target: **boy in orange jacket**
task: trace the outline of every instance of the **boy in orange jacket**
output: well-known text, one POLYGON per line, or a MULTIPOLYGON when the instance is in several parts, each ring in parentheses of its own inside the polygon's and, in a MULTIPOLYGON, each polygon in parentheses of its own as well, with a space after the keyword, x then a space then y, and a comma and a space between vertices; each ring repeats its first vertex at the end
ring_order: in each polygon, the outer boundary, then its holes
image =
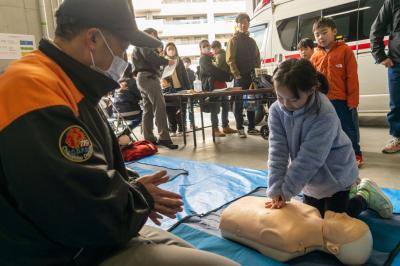
POLYGON ((324 74, 328 80, 329 84, 329 89, 328 96, 336 110, 343 129, 352 142, 356 157, 359 166, 363 165, 363 159, 359 143, 359 131, 357 119, 357 109, 359 102, 359 84, 356 59, 351 48, 344 43, 336 40, 337 29, 334 21, 330 18, 321 17, 313 26, 313 32, 318 46, 310 60, 318 71, 324 74))

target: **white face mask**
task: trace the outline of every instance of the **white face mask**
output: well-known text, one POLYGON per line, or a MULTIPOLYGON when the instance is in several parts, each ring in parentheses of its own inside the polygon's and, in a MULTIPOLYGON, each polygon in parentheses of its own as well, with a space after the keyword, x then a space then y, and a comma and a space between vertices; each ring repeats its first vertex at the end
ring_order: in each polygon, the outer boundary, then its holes
POLYGON ((90 52, 91 56, 92 63, 92 67, 98 71, 103 73, 107 76, 111 78, 115 81, 118 82, 121 78, 126 70, 129 64, 128 62, 117 56, 115 56, 113 52, 103 34, 100 30, 99 32, 103 39, 108 49, 113 57, 113 60, 108 70, 105 71, 98 68, 95 64, 92 52, 90 52))

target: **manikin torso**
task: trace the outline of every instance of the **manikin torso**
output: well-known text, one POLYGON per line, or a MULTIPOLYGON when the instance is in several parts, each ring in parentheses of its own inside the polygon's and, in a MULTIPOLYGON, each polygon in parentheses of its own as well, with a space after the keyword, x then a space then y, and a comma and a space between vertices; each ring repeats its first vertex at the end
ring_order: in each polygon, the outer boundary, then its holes
POLYGON ((319 211, 315 208, 297 201, 291 201, 283 209, 271 209, 265 208, 266 199, 261 197, 245 197, 230 205, 222 214, 220 225, 221 232, 224 237, 236 241, 253 248, 267 256, 280 261, 286 261, 303 255, 315 250, 320 250, 334 255, 343 263, 349 265, 361 265, 367 261, 372 251, 372 237, 369 228, 364 222, 350 217, 345 214, 326 212, 324 220, 321 217, 319 211))

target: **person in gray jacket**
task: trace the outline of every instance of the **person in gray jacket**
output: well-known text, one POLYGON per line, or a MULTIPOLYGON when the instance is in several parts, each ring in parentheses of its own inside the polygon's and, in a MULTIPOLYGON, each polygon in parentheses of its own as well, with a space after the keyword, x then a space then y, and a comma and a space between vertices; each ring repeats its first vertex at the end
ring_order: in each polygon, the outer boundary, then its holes
POLYGON ((376 184, 368 179, 364 179, 357 185, 352 186, 358 178, 358 170, 351 142, 341 127, 340 121, 333 106, 325 95, 321 91, 328 92, 328 82, 322 74, 317 72, 310 62, 305 59, 289 59, 278 66, 274 73, 274 85, 278 99, 270 108, 268 125, 270 129, 269 144, 269 187, 267 193, 272 200, 266 203, 266 207, 273 208, 281 208, 285 206, 285 202, 296 196, 303 191, 304 195, 304 202, 318 209, 323 217, 326 210, 337 212, 345 212, 353 217, 357 217, 363 210, 370 208, 376 211, 384 218, 391 218, 393 207, 387 197, 381 192, 376 184))
MULTIPOLYGON (((176 62, 173 60, 168 60, 160 56, 155 49, 139 47, 135 47, 132 54, 132 61, 134 65, 134 72, 137 73, 137 83, 141 93, 143 101, 143 117, 142 121, 143 125, 143 134, 145 139, 159 145, 165 146, 171 149, 177 149, 179 145, 173 144, 169 134, 165 102, 160 83, 160 70, 162 66, 172 65, 176 62), (154 118, 155 116, 155 123, 157 127, 159 135, 159 141, 154 135, 153 130, 154 118)), ((143 31, 156 38, 158 38, 158 34, 156 30, 152 28, 149 28, 143 31)))
POLYGON ((388 70, 390 102, 390 111, 387 116, 390 129, 390 134, 392 137, 382 151, 385 153, 395 153, 400 152, 400 11, 400 1, 396 0, 385 0, 385 1, 380 11, 371 28, 370 36, 372 49, 372 53, 377 63, 385 66, 388 70), (389 50, 387 55, 385 51, 384 37, 388 34, 388 28, 390 33, 389 50))

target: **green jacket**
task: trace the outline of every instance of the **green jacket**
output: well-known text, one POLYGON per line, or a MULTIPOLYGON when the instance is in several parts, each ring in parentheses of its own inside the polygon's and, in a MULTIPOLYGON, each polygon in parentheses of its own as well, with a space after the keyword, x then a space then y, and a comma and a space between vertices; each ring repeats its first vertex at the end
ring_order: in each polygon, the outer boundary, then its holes
POLYGON ((236 32, 233 37, 229 40, 227 48, 226 57, 226 61, 230 68, 230 71, 236 79, 240 76, 249 75, 255 68, 259 68, 261 64, 260 53, 255 40, 250 37, 248 33, 244 33, 236 32))
POLYGON ((226 72, 229 72, 230 74, 230 70, 229 66, 226 61, 226 53, 224 49, 221 49, 215 56, 215 64, 217 67, 218 68, 226 72))

